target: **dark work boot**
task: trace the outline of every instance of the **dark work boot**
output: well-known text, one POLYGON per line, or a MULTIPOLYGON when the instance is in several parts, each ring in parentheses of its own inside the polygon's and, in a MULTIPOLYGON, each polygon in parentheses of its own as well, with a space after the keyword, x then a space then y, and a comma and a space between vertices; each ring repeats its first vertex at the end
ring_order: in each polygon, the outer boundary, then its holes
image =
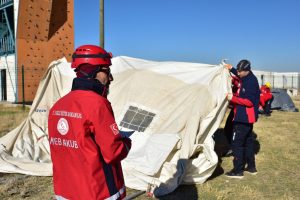
POLYGON ((254 168, 250 168, 246 167, 244 170, 244 172, 246 172, 250 174, 255 175, 257 174, 257 171, 255 167, 254 168))
POLYGON ((244 177, 244 176, 243 172, 235 172, 235 171, 233 168, 232 170, 226 173, 225 172, 225 176, 229 177, 230 178, 235 178, 240 179, 244 177))

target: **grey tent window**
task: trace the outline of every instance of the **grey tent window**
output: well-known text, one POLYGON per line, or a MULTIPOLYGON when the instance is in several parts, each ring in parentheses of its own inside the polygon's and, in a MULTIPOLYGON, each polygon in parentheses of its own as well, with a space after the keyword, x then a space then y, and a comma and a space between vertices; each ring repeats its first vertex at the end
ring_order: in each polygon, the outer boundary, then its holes
POLYGON ((144 110, 134 106, 129 106, 129 107, 124 116, 124 117, 120 123, 120 126, 126 128, 137 131, 142 132, 144 132, 146 129, 151 123, 156 114, 153 113, 146 110, 144 110))

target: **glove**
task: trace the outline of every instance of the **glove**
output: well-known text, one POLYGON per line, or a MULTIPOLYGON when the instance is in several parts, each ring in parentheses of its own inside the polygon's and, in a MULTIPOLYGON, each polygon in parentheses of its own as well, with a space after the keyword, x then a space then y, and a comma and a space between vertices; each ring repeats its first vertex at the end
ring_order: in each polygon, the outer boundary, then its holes
POLYGON ((224 67, 228 69, 229 70, 233 69, 232 68, 232 65, 230 64, 224 64, 224 67))
POLYGON ((231 93, 227 93, 227 96, 226 97, 228 101, 231 101, 233 96, 233 94, 231 93))

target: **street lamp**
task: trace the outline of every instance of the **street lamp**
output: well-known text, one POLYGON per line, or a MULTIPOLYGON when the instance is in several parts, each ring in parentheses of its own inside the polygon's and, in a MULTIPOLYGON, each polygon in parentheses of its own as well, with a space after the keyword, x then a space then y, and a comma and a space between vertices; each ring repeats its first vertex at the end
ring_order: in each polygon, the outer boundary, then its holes
POLYGON ((104 0, 100 0, 100 45, 103 49, 104 47, 104 0))

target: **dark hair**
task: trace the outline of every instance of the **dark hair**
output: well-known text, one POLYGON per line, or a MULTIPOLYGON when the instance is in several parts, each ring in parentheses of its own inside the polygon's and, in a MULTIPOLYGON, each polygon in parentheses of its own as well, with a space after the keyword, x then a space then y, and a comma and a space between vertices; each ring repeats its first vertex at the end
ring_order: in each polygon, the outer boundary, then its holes
POLYGON ((245 60, 242 60, 238 63, 236 68, 237 68, 238 71, 250 71, 251 69, 251 65, 250 61, 243 59, 245 60))

